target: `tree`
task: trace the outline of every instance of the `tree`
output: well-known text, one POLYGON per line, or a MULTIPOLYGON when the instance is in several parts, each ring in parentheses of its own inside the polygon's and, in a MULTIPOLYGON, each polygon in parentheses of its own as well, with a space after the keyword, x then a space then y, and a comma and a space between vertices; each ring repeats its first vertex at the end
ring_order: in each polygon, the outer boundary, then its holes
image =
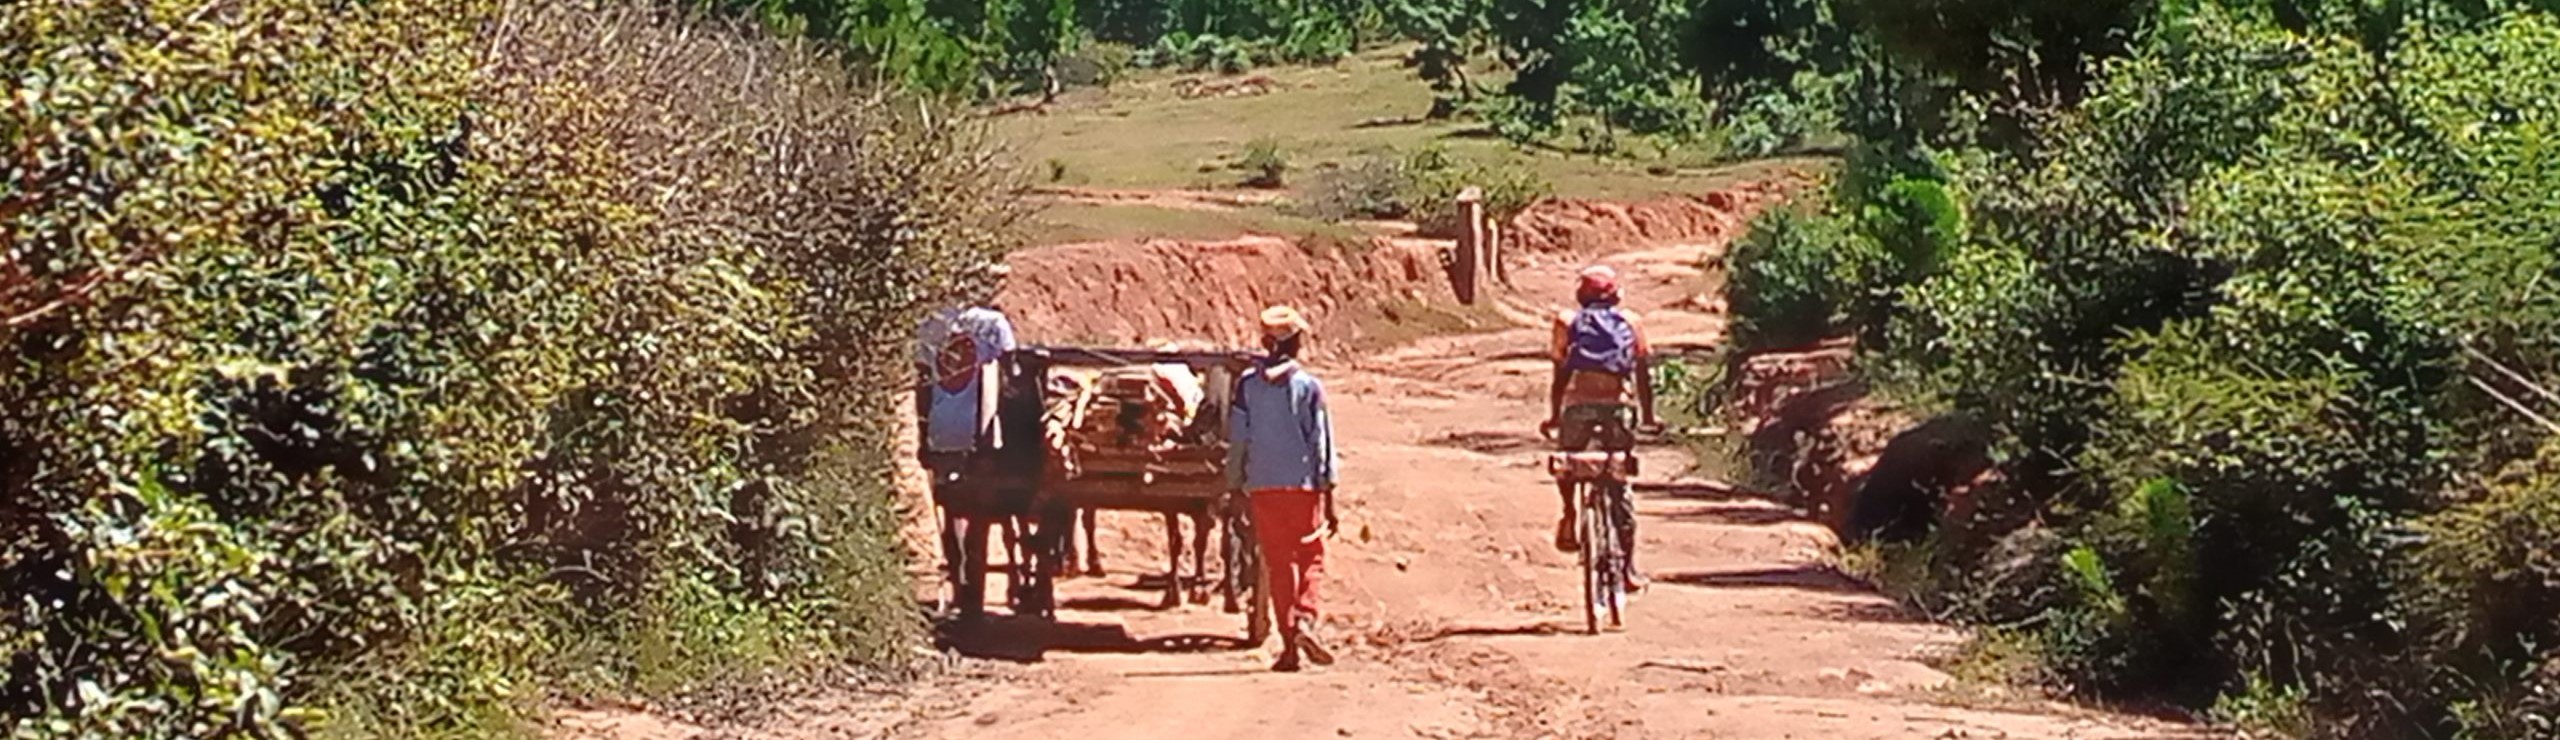
POLYGON ((1430 116, 1443 119, 1474 103, 1481 91, 1467 73, 1467 61, 1482 50, 1493 0, 1392 0, 1383 7, 1387 18, 1398 33, 1421 44, 1406 61, 1437 94, 1430 116))

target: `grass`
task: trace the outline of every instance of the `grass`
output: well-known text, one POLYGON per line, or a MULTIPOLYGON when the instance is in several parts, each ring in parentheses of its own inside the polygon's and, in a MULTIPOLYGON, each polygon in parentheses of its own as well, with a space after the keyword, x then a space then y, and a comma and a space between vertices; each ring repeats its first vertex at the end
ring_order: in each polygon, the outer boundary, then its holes
POLYGON ((492 568, 487 580, 445 585, 428 596, 430 618, 410 640, 376 646, 364 656, 312 679, 313 737, 531 738, 544 736, 542 705, 549 700, 618 697, 682 702, 745 694, 794 678, 849 671, 884 673, 897 671, 924 628, 913 607, 897 530, 900 522, 895 495, 884 489, 886 449, 855 443, 831 444, 812 452, 822 460, 800 484, 842 493, 796 516, 829 536, 819 569, 822 583, 808 585, 798 608, 741 594, 706 573, 661 573, 647 595, 602 611, 549 580, 508 580, 492 568))
POLYGON ((2011 689, 2038 689, 2051 684, 2051 676, 2044 663, 2045 646, 2039 634, 2029 629, 2006 629, 1993 627, 1978 630, 1949 658, 1937 666, 1958 682, 1978 687, 1997 687, 2011 689))
POLYGON ((1315 237, 1343 244, 1365 243, 1368 236, 1353 227, 1284 214, 1266 208, 1241 208, 1226 210, 1181 209, 1134 205, 1102 205, 1077 203, 1054 205, 1033 218, 1029 231, 1036 243, 1067 243, 1125 239, 1171 239, 1197 241, 1229 239, 1249 233, 1304 239, 1315 237))
MULTIPOLYGON (((1256 142, 1269 142, 1287 157, 1293 186, 1306 174, 1436 145, 1472 162, 1526 165, 1546 177, 1560 197, 1631 200, 1704 192, 1763 175, 1769 168, 1799 166, 1815 160, 1779 160, 1732 164, 1711 148, 1632 144, 1622 156, 1579 155, 1548 148, 1521 148, 1499 138, 1474 121, 1421 121, 1432 104, 1432 92, 1401 65, 1402 47, 1361 54, 1330 66, 1256 70, 1277 82, 1275 91, 1259 96, 1183 99, 1173 91, 1178 79, 1216 76, 1150 70, 1106 89, 1074 90, 1044 115, 1020 114, 993 119, 993 130, 1026 162, 1038 163, 1035 178, 1050 183, 1117 189, 1227 189, 1239 187, 1248 174, 1237 168, 1256 142)), ((1223 239, 1243 232, 1227 228, 1247 219, 1220 212, 1183 210, 1157 214, 1052 212, 1050 228, 1034 230, 1039 238, 1081 240, 1143 236, 1223 239)), ((1262 222, 1261 233, 1297 233, 1286 225, 1262 222)), ((1479 81, 1498 87, 1500 73, 1478 73, 1479 81)))

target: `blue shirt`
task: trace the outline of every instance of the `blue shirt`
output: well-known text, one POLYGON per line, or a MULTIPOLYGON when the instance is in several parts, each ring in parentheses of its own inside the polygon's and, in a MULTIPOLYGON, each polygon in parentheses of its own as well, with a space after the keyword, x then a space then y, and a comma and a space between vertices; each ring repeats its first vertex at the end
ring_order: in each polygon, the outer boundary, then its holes
POLYGON ((1327 489, 1335 483, 1336 470, 1330 421, 1321 382, 1302 368, 1289 364, 1278 369, 1260 368, 1240 380, 1229 410, 1227 475, 1230 486, 1242 490, 1281 489, 1327 489))
MULTIPOLYGON (((983 307, 973 307, 962 310, 941 312, 927 318, 919 328, 918 361, 932 373, 941 373, 940 357, 943 353, 969 352, 968 367, 980 369, 999 360, 1005 352, 1017 348, 1009 321, 999 312, 983 307)), ((926 449, 937 452, 975 450, 980 433, 988 431, 985 419, 979 418, 981 399, 980 372, 972 371, 958 389, 949 389, 939 382, 930 384, 924 392, 929 393, 925 441, 926 449)), ((995 446, 1002 447, 1002 439, 996 439, 995 446)))

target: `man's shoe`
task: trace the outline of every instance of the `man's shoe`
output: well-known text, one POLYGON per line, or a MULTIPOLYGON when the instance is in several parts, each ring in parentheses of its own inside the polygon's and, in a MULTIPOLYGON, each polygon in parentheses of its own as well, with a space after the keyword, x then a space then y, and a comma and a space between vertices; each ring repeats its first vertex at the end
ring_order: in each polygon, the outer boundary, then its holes
POLYGON ((1320 666, 1329 666, 1335 663, 1335 656, 1314 634, 1314 625, 1310 619, 1300 622, 1293 644, 1294 652, 1303 654, 1308 661, 1320 666))
POLYGON ((1294 650, 1289 650, 1283 652, 1270 669, 1275 672, 1286 673, 1292 673, 1302 671, 1298 652, 1294 650))
POLYGON ((1563 519, 1558 522, 1554 545, 1561 552, 1571 553, 1579 551, 1580 545, 1573 521, 1569 519, 1563 519))

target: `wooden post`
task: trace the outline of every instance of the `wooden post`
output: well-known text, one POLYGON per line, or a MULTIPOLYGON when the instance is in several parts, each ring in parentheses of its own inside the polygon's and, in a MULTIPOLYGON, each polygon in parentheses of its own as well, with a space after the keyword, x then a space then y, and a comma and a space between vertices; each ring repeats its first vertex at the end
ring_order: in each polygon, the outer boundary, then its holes
POLYGON ((1490 269, 1484 261, 1486 244, 1485 222, 1482 213, 1482 192, 1479 187, 1469 186, 1460 193, 1456 201, 1460 226, 1456 248, 1456 267, 1452 282, 1461 304, 1473 305, 1484 282, 1482 278, 1490 269))

